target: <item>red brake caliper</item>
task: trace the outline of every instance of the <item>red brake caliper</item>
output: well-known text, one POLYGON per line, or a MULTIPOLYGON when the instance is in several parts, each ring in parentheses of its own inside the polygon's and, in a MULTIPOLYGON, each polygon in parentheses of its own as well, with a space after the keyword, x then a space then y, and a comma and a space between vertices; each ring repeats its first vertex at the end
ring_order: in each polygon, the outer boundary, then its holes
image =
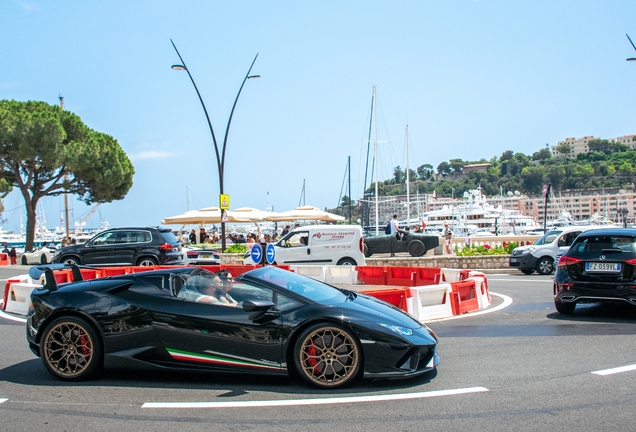
POLYGON ((78 340, 81 346, 81 353, 84 355, 89 355, 91 350, 91 346, 90 341, 87 337, 87 336, 82 334, 79 338, 78 340))
POLYGON ((307 349, 307 353, 308 357, 307 362, 314 370, 314 374, 315 374, 319 373, 318 366, 317 367, 318 361, 315 357, 317 353, 316 343, 316 339, 312 339, 312 345, 307 349))

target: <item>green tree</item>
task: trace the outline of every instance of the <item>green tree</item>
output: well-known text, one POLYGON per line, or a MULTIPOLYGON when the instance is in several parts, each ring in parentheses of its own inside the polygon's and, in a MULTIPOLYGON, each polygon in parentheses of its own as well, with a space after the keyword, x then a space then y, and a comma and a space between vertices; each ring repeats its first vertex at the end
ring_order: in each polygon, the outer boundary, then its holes
POLYGON ((572 149, 571 145, 570 145, 566 143, 561 143, 556 147, 556 151, 561 154, 564 155, 566 155, 570 153, 572 149))
POLYGON ((539 151, 534 153, 533 152, 532 159, 534 161, 544 162, 548 160, 552 157, 551 151, 547 148, 544 148, 539 151))
POLYGON ((86 204, 107 202, 123 199, 132 185, 134 169, 127 156, 113 137, 90 129, 75 114, 44 102, 31 101, 25 102, 2 100, 0 104, 0 157, 1 177, 8 184, 19 189, 24 198, 27 215, 27 251, 33 247, 36 221, 36 210, 39 200, 46 196, 55 196, 66 193, 78 195, 86 204))
POLYGON ((421 180, 428 180, 432 175, 434 171, 433 170, 433 166, 430 164, 423 164, 416 169, 418 176, 421 180))

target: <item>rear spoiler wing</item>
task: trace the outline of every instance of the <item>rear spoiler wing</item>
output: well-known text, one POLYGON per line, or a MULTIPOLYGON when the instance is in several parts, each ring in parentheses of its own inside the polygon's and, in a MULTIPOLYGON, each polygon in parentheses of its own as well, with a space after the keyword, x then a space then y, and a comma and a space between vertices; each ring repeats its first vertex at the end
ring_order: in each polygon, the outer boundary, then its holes
POLYGON ((45 276, 45 283, 43 288, 52 291, 56 291, 58 287, 54 275, 54 270, 67 269, 71 269, 73 277, 73 282, 84 281, 80 268, 94 269, 93 267, 87 266, 80 266, 73 264, 57 263, 59 264, 49 264, 36 266, 29 269, 29 276, 33 279, 40 279, 43 273, 45 276))

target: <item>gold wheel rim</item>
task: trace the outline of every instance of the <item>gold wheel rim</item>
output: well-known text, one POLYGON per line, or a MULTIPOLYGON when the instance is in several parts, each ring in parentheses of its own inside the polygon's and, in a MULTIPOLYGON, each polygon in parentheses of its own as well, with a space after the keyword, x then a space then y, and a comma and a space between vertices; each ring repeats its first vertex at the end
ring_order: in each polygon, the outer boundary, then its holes
POLYGON ((303 373, 309 380, 323 387, 332 387, 340 385, 351 379, 358 369, 359 353, 355 341, 344 331, 335 327, 323 327, 311 333, 302 341, 300 352, 300 362, 303 373))
POLYGON ((43 343, 43 351, 44 358, 48 366, 60 376, 67 378, 79 377, 90 365, 93 359, 93 341, 85 328, 78 324, 71 322, 63 322, 56 325, 45 335, 45 339, 43 343))

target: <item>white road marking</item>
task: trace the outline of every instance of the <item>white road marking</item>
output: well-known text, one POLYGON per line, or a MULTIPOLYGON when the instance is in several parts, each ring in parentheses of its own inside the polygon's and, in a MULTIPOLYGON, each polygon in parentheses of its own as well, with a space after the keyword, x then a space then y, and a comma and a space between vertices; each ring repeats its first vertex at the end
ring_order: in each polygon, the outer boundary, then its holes
POLYGON ((142 408, 234 408, 257 407, 294 406, 355 403, 415 399, 446 396, 490 391, 483 387, 472 387, 468 388, 413 393, 369 396, 327 398, 311 399, 293 399, 287 400, 253 401, 215 402, 147 402, 142 405, 142 408))
POLYGON ((9 399, 5 398, 0 398, 0 403, 3 403, 7 401, 9 399))
POLYGON ((632 365, 602 370, 591 372, 591 373, 603 376, 608 375, 625 372, 636 370, 636 364, 632 365))
POLYGON ((501 294, 490 292, 490 295, 499 297, 503 299, 503 302, 499 305, 493 308, 486 309, 475 312, 471 312, 459 315, 456 315, 445 318, 438 319, 427 321, 420 321, 427 324, 443 321, 458 319, 476 316, 493 312, 503 309, 509 306, 513 303, 513 299, 511 297, 501 294))
POLYGON ((490 282, 497 281, 497 282, 501 281, 512 282, 522 282, 543 283, 553 283, 553 279, 552 278, 548 279, 521 279, 517 278, 513 279, 504 279, 492 278, 488 278, 489 283, 490 282))

